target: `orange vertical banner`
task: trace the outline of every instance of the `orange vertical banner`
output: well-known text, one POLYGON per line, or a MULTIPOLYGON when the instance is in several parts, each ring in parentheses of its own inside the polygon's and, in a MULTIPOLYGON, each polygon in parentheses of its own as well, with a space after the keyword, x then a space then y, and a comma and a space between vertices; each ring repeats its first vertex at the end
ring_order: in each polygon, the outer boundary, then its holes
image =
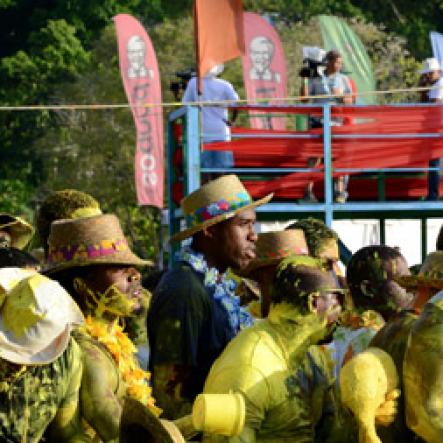
POLYGON ((164 169, 163 126, 161 86, 156 55, 150 39, 142 25, 132 16, 125 14, 118 14, 114 19, 117 35, 119 53, 120 69, 125 91, 131 108, 136 128, 135 181, 138 205, 151 205, 162 209, 164 198, 164 169))
POLYGON ((242 0, 196 0, 194 12, 194 16, 196 43, 197 75, 201 79, 213 66, 241 56, 244 52, 243 11, 242 0))

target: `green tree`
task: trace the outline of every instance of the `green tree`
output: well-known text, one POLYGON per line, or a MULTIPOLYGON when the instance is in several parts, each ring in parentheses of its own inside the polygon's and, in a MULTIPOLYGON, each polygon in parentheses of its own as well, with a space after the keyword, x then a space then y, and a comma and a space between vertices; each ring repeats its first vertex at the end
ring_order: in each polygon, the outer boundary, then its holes
MULTIPOLYGON (((62 78, 66 81, 72 79, 74 75, 87 64, 88 56, 75 34, 75 29, 64 20, 48 21, 48 25, 37 33, 30 34, 28 51, 19 50, 16 54, 0 59, 0 102, 4 105, 19 105, 44 103, 50 95, 53 85, 62 78)), ((0 112, 0 124, 2 128, 0 135, 0 178, 20 176, 24 179, 30 179, 34 183, 38 182, 38 177, 43 158, 30 147, 33 141, 50 122, 50 114, 46 112, 5 112, 0 112)))
POLYGON ((312 0, 308 2, 301 0, 245 0, 243 4, 246 10, 270 14, 278 20, 288 23, 305 22, 317 15, 324 14, 330 14, 349 17, 354 16, 363 16, 361 9, 351 0, 312 0))
POLYGON ((0 181, 0 194, 3 198, 0 199, 0 212, 4 212, 21 216, 28 220, 32 220, 32 211, 29 204, 33 197, 34 193, 34 189, 25 182, 17 179, 4 179, 0 181))

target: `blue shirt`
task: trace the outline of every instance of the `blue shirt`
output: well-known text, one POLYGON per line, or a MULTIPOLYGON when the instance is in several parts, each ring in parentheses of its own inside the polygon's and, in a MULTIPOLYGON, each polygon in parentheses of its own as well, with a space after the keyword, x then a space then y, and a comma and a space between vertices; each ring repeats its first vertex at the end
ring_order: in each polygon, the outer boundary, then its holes
MULTIPOLYGON (((313 78, 309 80, 309 96, 322 95, 333 95, 334 88, 340 90, 342 94, 352 94, 351 84, 347 76, 339 72, 329 75, 324 74, 318 77, 313 78)), ((339 100, 336 98, 325 98, 312 99, 314 103, 339 103, 339 100)))

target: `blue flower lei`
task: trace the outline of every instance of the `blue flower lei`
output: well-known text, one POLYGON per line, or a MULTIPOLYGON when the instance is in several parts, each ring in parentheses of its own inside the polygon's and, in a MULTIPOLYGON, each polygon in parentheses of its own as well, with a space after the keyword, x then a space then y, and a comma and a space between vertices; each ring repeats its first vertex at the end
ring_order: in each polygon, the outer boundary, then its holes
POLYGON ((241 330, 245 328, 253 325, 253 318, 244 308, 240 306, 240 301, 239 297, 235 295, 236 284, 234 280, 226 278, 226 273, 220 274, 218 270, 213 267, 209 267, 203 255, 194 251, 189 247, 183 247, 178 254, 178 260, 188 263, 196 272, 204 275, 204 286, 216 301, 225 309, 228 314, 231 326, 236 334, 241 330))

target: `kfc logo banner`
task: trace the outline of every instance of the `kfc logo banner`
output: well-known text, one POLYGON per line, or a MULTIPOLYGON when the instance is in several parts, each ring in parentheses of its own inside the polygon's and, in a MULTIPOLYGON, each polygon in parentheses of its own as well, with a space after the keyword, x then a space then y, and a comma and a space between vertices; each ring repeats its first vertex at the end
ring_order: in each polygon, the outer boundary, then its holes
POLYGON ((153 106, 143 107, 143 105, 162 102, 159 72, 155 53, 151 42, 142 25, 134 18, 126 14, 120 14, 114 17, 116 28, 119 52, 120 71, 128 101, 131 107, 136 129, 135 180, 138 205, 151 205, 162 209, 164 198, 164 180, 163 125, 162 110, 161 106, 153 106))
MULTIPOLYGON (((263 18, 257 14, 248 12, 243 14, 244 18, 245 54, 242 58, 244 82, 248 101, 253 102, 258 98, 269 98, 269 103, 282 104, 271 99, 275 98, 287 98, 287 78, 285 58, 280 39, 274 28, 263 18)), ((251 127, 259 129, 265 129, 284 130, 286 125, 284 118, 277 118, 267 117, 265 113, 261 117, 251 118, 251 127)))

